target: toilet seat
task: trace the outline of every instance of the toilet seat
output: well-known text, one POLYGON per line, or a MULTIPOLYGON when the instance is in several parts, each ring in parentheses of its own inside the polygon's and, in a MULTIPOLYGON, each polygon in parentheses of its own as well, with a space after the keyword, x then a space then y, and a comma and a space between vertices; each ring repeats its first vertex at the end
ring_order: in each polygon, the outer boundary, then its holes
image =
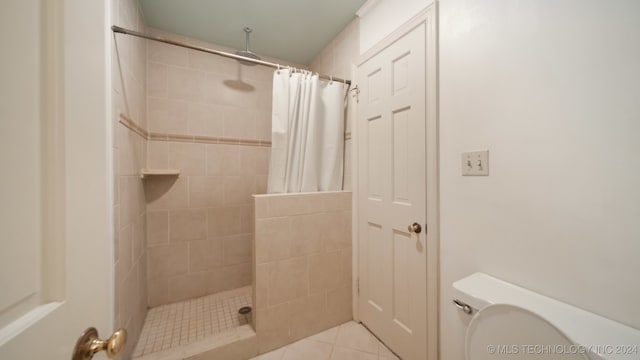
POLYGON ((550 360, 554 359, 569 360, 588 360, 584 348, 575 345, 562 331, 545 319, 530 311, 516 306, 503 304, 494 304, 484 308, 473 317, 467 329, 465 339, 465 360, 519 360, 523 359, 534 360, 550 360))

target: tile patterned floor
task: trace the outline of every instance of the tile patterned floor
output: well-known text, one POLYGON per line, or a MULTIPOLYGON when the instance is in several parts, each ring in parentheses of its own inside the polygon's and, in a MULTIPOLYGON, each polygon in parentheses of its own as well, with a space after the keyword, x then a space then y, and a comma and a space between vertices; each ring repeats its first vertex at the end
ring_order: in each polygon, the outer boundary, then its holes
POLYGON ((271 352, 256 357, 250 360, 364 360, 398 360, 399 358, 391 352, 361 324, 352 321, 323 332, 271 352))
POLYGON ((133 356, 135 358, 162 351, 191 344, 204 339, 233 330, 248 323, 248 318, 237 313, 240 307, 251 305, 252 290, 250 286, 177 303, 160 306, 149 310, 145 323, 133 356))

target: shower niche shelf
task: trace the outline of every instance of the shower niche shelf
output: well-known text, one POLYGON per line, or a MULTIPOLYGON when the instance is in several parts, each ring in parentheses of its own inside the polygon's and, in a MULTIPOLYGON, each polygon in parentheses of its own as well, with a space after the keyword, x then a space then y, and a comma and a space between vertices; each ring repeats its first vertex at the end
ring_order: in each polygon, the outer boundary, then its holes
POLYGON ((176 177, 180 175, 180 170, 178 169, 155 169, 143 168, 145 169, 141 169, 141 173, 140 177, 143 179, 150 177, 165 176, 169 176, 169 177, 173 176, 176 177))

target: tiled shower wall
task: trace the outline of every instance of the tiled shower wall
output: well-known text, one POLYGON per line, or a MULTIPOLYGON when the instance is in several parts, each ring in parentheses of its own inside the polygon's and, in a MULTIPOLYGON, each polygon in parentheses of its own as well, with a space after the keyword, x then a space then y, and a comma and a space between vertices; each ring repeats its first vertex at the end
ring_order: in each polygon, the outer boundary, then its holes
MULTIPOLYGON (((346 79, 353 80, 352 88, 357 84, 356 79, 352 79, 351 70, 351 65, 356 62, 360 54, 359 47, 359 19, 357 17, 316 56, 310 65, 310 69, 314 71, 346 79)), ((351 177, 351 126, 353 121, 349 116, 349 108, 355 105, 351 92, 348 97, 350 104, 345 113, 346 124, 345 125, 345 149, 344 190, 352 190, 351 177)))
MULTIPOLYGON (((179 178, 159 177, 146 179, 148 222, 149 286, 148 304, 152 307, 251 284, 251 243, 253 234, 252 195, 266 192, 269 150, 271 134, 271 98, 273 69, 261 66, 244 66, 234 60, 183 48, 150 41, 148 45, 148 87, 147 92, 149 141, 147 167, 159 169, 173 168, 182 170, 179 178)), ((154 30, 157 35, 191 44, 230 52, 234 50, 154 30)))
POLYGON ((351 229, 351 192, 323 192, 319 193, 260 195, 254 198, 256 228, 254 244, 255 267, 254 284, 255 327, 258 338, 259 352, 263 353, 325 330, 352 319, 352 252, 351 229))
MULTIPOLYGON (((132 130, 146 128, 146 45, 143 40, 128 36, 116 35, 112 44, 112 59, 113 143, 114 177, 114 229, 115 307, 114 328, 127 328, 130 338, 120 359, 129 359, 142 328, 147 311, 147 298, 146 213, 146 204, 143 187, 139 174, 140 168, 144 166, 146 159, 146 140, 140 133, 132 130), (120 122, 124 119, 128 119, 129 127, 120 122)), ((114 24, 138 31, 144 31, 144 25, 138 2, 134 0, 112 0, 112 15, 114 24)))

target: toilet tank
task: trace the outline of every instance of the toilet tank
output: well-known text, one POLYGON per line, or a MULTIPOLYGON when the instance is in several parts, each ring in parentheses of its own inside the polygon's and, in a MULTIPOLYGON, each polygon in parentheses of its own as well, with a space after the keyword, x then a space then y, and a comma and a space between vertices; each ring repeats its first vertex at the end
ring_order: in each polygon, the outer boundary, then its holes
POLYGON ((615 360, 640 360, 640 330, 630 327, 559 301, 536 293, 527 289, 511 284, 483 273, 475 273, 453 283, 454 295, 459 306, 469 305, 467 310, 475 313, 492 304, 504 304, 516 306, 530 311, 545 319, 566 334, 575 344, 591 350, 590 357, 594 359, 615 360))

